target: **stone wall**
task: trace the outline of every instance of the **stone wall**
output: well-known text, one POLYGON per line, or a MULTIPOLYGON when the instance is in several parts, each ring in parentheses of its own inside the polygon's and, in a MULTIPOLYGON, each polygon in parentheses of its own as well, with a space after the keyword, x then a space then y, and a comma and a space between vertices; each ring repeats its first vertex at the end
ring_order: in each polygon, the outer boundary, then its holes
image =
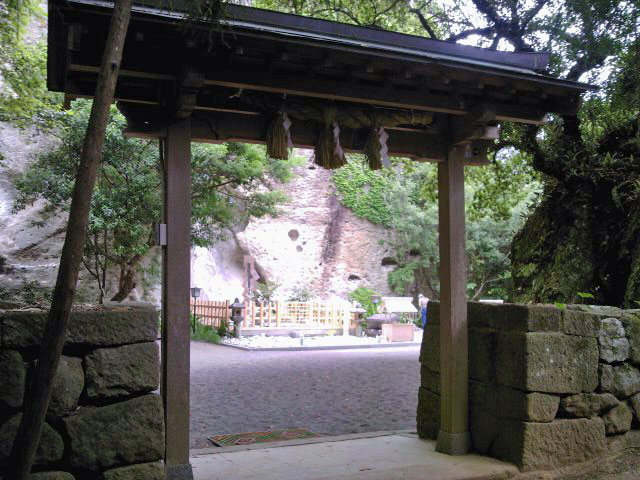
MULTIPOLYGON (((541 305, 484 304, 472 302, 468 304, 469 334, 469 402, 472 445, 475 451, 515 463, 523 470, 543 470, 586 461, 632 446, 640 445, 640 310, 626 311, 609 307, 569 306, 564 309, 541 305)), ((418 434, 424 438, 437 438, 440 420, 439 304, 430 301, 428 323, 421 350, 421 382, 417 415, 418 434)))
MULTIPOLYGON (((53 392, 41 440, 36 455, 33 480, 93 480, 98 479, 109 480, 142 478, 152 480, 165 478, 161 460, 164 456, 164 424, 161 398, 154 391, 158 388, 160 371, 158 341, 158 315, 153 307, 141 303, 77 310, 72 313, 62 358, 54 382, 53 392)), ((3 474, 18 426, 30 376, 33 372, 37 353, 42 337, 47 314, 39 309, 0 311, 0 479, 3 474)))

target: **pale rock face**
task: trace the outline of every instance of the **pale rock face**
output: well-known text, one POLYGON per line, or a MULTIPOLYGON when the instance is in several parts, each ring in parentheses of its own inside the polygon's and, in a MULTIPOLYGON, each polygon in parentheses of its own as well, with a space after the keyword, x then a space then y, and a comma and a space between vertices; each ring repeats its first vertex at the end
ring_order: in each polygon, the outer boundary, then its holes
MULTIPOLYGON (((192 248, 191 285, 203 288, 202 299, 215 300, 232 300, 236 297, 242 298, 243 255, 253 255, 260 278, 278 283, 277 297, 287 299, 293 290, 305 288, 317 294, 320 299, 346 299, 348 293, 361 286, 369 287, 383 295, 391 293, 387 283, 387 274, 393 270, 393 265, 382 265, 383 258, 391 256, 389 244, 390 234, 385 228, 355 216, 352 211, 341 204, 336 194, 330 171, 314 166, 311 161, 296 170, 296 176, 291 182, 280 187, 291 200, 282 208, 283 214, 276 218, 252 219, 243 230, 228 233, 227 239, 208 249, 198 247, 192 248)), ((52 138, 15 128, 5 123, 0 123, 0 151, 4 158, 4 166, 0 166, 0 255, 6 257, 6 270, 0 273, 0 288, 9 291, 18 291, 24 282, 35 282, 43 289, 53 289, 66 225, 66 214, 55 215, 41 226, 32 225, 32 221, 41 219, 39 213, 44 204, 41 200, 21 212, 11 213, 11 207, 17 194, 10 178, 24 170, 36 154, 53 145, 52 138)), ((94 281, 82 268, 79 286, 80 301, 93 302, 98 298, 94 281)), ((142 299, 160 304, 160 288, 151 286, 143 296, 140 286, 129 298, 135 300, 142 299)), ((111 281, 116 283, 117 277, 111 276, 111 281)))
POLYGON ((40 201, 16 213, 11 212, 16 195, 16 191, 12 183, 12 178, 25 170, 28 164, 37 154, 54 144, 50 138, 30 130, 23 130, 0 121, 0 152, 3 158, 3 163, 0 167, 0 255, 6 258, 6 273, 0 272, 0 287, 10 290, 20 286, 23 281, 34 281, 43 287, 51 285, 55 278, 66 225, 66 215, 58 215, 50 219, 42 226, 34 226, 31 221, 40 220, 39 212, 45 203, 40 201))
POLYGON ((199 300, 231 300, 242 295, 242 276, 243 254, 232 235, 227 240, 220 242, 210 249, 199 247, 193 247, 191 255, 191 285, 202 288, 199 300))
POLYGON ((331 172, 310 164, 296 170, 297 176, 283 188, 291 202, 282 209, 286 212, 278 218, 265 218, 252 220, 245 230, 236 234, 238 245, 241 250, 255 257, 257 272, 262 276, 281 285, 276 295, 286 298, 294 288, 305 287, 320 294, 323 299, 345 298, 349 292, 360 286, 367 286, 382 294, 390 293, 387 281, 387 274, 393 267, 382 265, 382 258, 389 256, 389 234, 387 230, 355 216, 352 211, 341 204, 336 196, 335 187, 331 180, 331 172))

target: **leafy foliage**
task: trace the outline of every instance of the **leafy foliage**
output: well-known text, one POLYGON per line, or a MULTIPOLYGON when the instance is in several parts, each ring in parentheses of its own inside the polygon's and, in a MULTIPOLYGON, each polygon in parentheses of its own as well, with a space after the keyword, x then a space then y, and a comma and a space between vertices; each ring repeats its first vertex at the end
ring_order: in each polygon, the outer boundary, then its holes
POLYGON ((383 170, 373 171, 357 155, 357 160, 349 161, 346 165, 335 172, 332 179, 336 186, 342 203, 353 210, 355 214, 374 223, 381 224, 387 227, 391 225, 392 215, 385 201, 386 191, 388 187, 388 181, 383 170))
POLYGON ((316 295, 310 287, 306 285, 298 286, 293 288, 287 300, 293 302, 307 302, 312 300, 316 295))
POLYGON ((193 312, 190 316, 191 332, 191 339, 200 341, 208 343, 216 344, 220 343, 221 337, 219 330, 214 327, 210 325, 202 324, 199 319, 193 312))
POLYGON ((8 0, 0 5, 0 121, 11 121, 23 127, 34 123, 43 126, 50 126, 60 109, 62 96, 47 91, 46 82, 46 44, 42 42, 31 42, 26 38, 27 28, 30 23, 43 21, 44 15, 36 0, 8 0))
POLYGON ((277 282, 268 280, 266 281, 261 281, 257 283, 256 288, 252 293, 252 297, 255 301, 262 302, 269 302, 275 299, 276 292, 281 285, 277 282))
POLYGON ((378 312, 377 305, 373 301, 373 296, 377 295, 375 291, 370 288, 366 287, 360 287, 350 292, 348 296, 349 300, 354 301, 358 303, 366 310, 365 317, 368 317, 378 312))
MULTIPOLYGON (((124 137, 125 118, 113 106, 106 134, 104 158, 100 168, 93 198, 83 263, 96 280, 102 301, 109 287, 108 274, 115 267, 118 271, 118 284, 113 300, 124 300, 136 285, 143 261, 152 249, 154 225, 160 220, 161 196, 161 176, 157 143, 124 137)), ((279 214, 279 206, 287 199, 275 186, 291 177, 291 170, 298 160, 285 162, 268 159, 262 148, 248 145, 194 145, 192 159, 192 240, 195 245, 208 246, 223 238, 224 229, 253 217, 279 214)), ((14 179, 18 194, 13 209, 19 210, 41 198, 45 199, 44 218, 68 209, 90 109, 90 101, 76 101, 72 109, 63 115, 58 131, 59 143, 57 147, 40 155, 24 174, 14 179)))
MULTIPOLYGON (((393 291, 402 294, 426 293, 430 298, 437 298, 439 289, 438 271, 439 257, 438 242, 437 167, 429 164, 417 164, 396 160, 396 168, 372 172, 359 157, 352 157, 347 165, 336 171, 333 178, 343 203, 352 208, 356 215, 384 225, 393 231, 391 243, 398 266, 388 275, 388 282, 393 291)), ((468 284, 470 298, 476 298, 483 295, 507 296, 510 282, 509 250, 511 239, 521 224, 527 206, 535 197, 534 193, 538 185, 522 155, 503 155, 494 159, 492 165, 483 169, 466 168, 466 196, 467 222, 466 239, 468 262, 468 284)))
POLYGON ((439 7, 433 2, 421 0, 417 1, 399 0, 365 0, 357 1, 329 0, 253 0, 253 6, 263 8, 358 25, 420 35, 425 33, 425 24, 431 32, 430 36, 434 37, 438 36, 438 25, 433 19, 436 13, 440 11, 439 7))

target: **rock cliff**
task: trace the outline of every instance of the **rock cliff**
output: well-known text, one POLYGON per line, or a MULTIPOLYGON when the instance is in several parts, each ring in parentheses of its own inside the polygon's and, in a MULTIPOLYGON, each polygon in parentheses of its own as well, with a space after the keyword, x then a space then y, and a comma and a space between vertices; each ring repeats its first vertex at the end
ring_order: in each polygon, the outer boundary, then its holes
MULTIPOLYGON (((382 259, 388 255, 388 231, 354 215, 336 196, 330 172, 315 166, 310 162, 296 170, 296 177, 282 188, 291 200, 280 217, 251 220, 247 225, 228 234, 228 238, 209 249, 194 248, 192 252, 192 284, 204 288, 203 299, 231 299, 242 294, 242 268, 244 255, 252 255, 261 278, 280 284, 276 296, 287 298, 293 290, 304 288, 325 299, 337 297, 345 298, 350 291, 360 286, 368 286, 382 294, 389 293, 386 278, 390 266, 382 266, 382 259)), ((63 240, 66 217, 63 213, 41 223, 40 212, 44 204, 38 203, 16 214, 10 211, 16 194, 11 178, 23 171, 37 152, 52 146, 53 139, 0 122, 0 153, 3 159, 0 168, 0 299, 30 300, 53 287, 63 240)), ((92 280, 85 272, 79 286, 80 301, 93 301, 97 298, 92 280)), ((159 296, 157 285, 148 285, 144 293, 140 287, 131 297, 135 300, 143 297, 158 302, 159 296)))
POLYGON ((251 255, 255 258, 256 268, 262 278, 279 284, 277 295, 286 298, 294 289, 307 289, 322 298, 345 298, 349 292, 360 286, 367 286, 383 294, 389 293, 386 274, 391 267, 382 265, 382 259, 388 256, 388 231, 356 216, 340 203, 331 180, 331 173, 310 163, 296 170, 296 177, 283 188, 291 200, 280 217, 254 219, 241 231, 231 234, 229 240, 207 251, 196 248, 193 257, 192 276, 194 283, 203 288, 208 298, 229 298, 240 295, 243 255, 251 255))

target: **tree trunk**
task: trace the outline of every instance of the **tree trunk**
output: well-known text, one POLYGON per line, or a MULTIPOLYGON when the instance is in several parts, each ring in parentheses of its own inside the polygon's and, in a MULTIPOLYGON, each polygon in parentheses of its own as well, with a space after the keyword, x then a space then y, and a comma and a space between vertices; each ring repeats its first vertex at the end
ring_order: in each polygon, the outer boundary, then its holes
POLYGON ((24 413, 15 439, 10 462, 10 478, 28 480, 51 396, 53 382, 65 340, 68 321, 75 294, 78 275, 85 243, 91 201, 98 166, 101 161, 106 127, 119 71, 123 48, 130 17, 132 0, 116 0, 104 51, 92 108, 74 188, 65 238, 55 287, 36 370, 30 385, 29 395, 25 398, 24 413))
POLYGON ((120 272, 118 290, 111 300, 112 301, 120 302, 126 299, 136 286, 135 278, 137 262, 133 263, 126 263, 120 266, 120 272))
POLYGON ((563 164, 567 173, 556 182, 547 182, 543 199, 514 238, 511 253, 514 288, 514 302, 572 303, 577 301, 579 291, 595 295, 595 303, 633 308, 640 295, 640 191, 636 188, 640 178, 640 163, 634 163, 640 156, 640 147, 634 140, 640 132, 635 119, 629 122, 610 131, 602 137, 596 150, 587 150, 583 144, 573 145, 570 137, 564 135, 559 148, 548 149, 546 163, 563 164), (572 150, 581 153, 572 157, 572 150), (563 143, 572 148, 562 148, 563 143))

